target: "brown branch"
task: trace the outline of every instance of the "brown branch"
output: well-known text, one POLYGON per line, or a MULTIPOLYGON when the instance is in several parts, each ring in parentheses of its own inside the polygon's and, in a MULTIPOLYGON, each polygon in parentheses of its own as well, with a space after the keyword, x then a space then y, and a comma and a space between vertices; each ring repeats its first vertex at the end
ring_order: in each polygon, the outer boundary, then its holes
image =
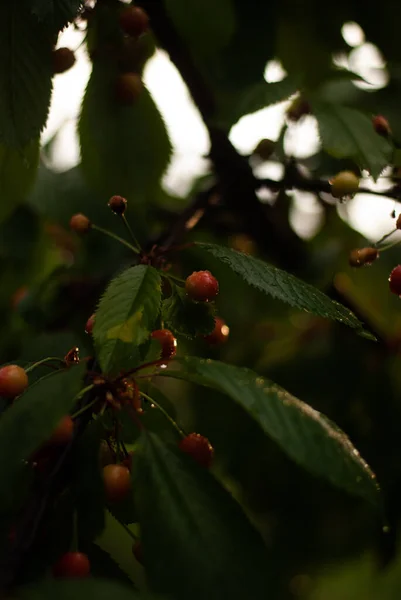
POLYGON ((211 206, 216 204, 219 200, 218 186, 214 184, 208 189, 200 191, 178 216, 174 222, 157 240, 153 241, 151 245, 156 245, 161 247, 165 251, 169 250, 170 248, 182 239, 187 232, 194 228, 203 217, 205 213, 211 206))
MULTIPOLYGON (((266 188, 277 192, 281 190, 296 189, 319 194, 320 193, 331 193, 331 188, 329 180, 309 179, 304 177, 298 173, 298 176, 293 179, 289 178, 285 178, 279 181, 266 178, 258 180, 258 188, 266 188)), ((401 188, 397 184, 388 189, 383 191, 378 191, 363 187, 360 187, 356 193, 361 194, 361 193, 391 198, 398 202, 401 202, 401 188)))
MULTIPOLYGON (((216 105, 214 97, 186 46, 177 32, 163 3, 159 0, 139 0, 137 4, 143 7, 148 13, 153 30, 161 45, 167 52, 183 78, 201 114, 209 133, 211 144, 210 157, 214 165, 222 200, 225 204, 237 217, 243 228, 256 242, 260 248, 283 266, 298 271, 302 269, 306 261, 306 252, 305 245, 291 229, 288 222, 287 207, 272 207, 262 204, 256 196, 258 184, 247 159, 239 154, 229 140, 226 132, 212 125, 212 121, 216 114, 216 105)), ((169 243, 174 242, 170 236, 169 243)), ((180 233, 182 228, 177 228, 180 233)))

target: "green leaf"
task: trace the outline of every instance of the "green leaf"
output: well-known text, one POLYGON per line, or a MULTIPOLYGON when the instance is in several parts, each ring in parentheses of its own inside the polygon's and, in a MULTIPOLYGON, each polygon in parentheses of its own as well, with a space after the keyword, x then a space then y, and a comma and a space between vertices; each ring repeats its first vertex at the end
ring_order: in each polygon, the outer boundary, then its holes
POLYGON ((50 26, 52 31, 56 33, 62 29, 77 16, 79 10, 83 4, 83 0, 31 0, 33 14, 41 21, 50 26))
POLYGON ((156 434, 166 442, 171 443, 175 443, 179 440, 179 435, 177 431, 166 416, 162 411, 163 410, 175 421, 177 421, 177 412, 175 407, 171 400, 165 396, 163 392, 154 386, 150 386, 146 391, 149 396, 159 405, 161 406, 162 410, 157 407, 146 400, 143 403, 144 412, 141 416, 141 422, 146 430, 156 434))
POLYGON ((124 368, 129 368, 130 362, 134 360, 139 345, 146 341, 159 312, 161 300, 161 277, 153 267, 138 265, 125 271, 113 280, 109 285, 100 301, 96 314, 93 336, 98 359, 104 373, 118 372, 124 368))
POLYGON ((365 330, 362 324, 352 312, 340 304, 334 301, 312 285, 306 283, 287 272, 279 269, 249 255, 224 247, 212 244, 197 244, 197 247, 210 253, 236 273, 245 281, 262 292, 289 304, 297 308, 325 318, 336 320, 356 330, 359 335, 375 340, 374 336, 365 330))
POLYGON ((104 507, 104 484, 100 467, 99 454, 101 441, 104 436, 104 426, 99 418, 90 422, 86 427, 83 433, 78 439, 74 449, 74 476, 72 484, 75 494, 77 523, 79 538, 91 541, 101 533, 105 526, 104 507))
POLYGON ((37 173, 37 168, 39 161, 39 139, 33 139, 28 145, 21 149, 12 148, 4 144, 0 144, 0 223, 28 196, 28 194, 35 182, 37 173))
POLYGON ((100 537, 96 540, 96 544, 103 550, 109 554, 112 559, 134 584, 143 577, 143 570, 137 563, 134 558, 132 553, 133 543, 133 538, 132 534, 137 534, 138 530, 137 526, 122 526, 120 522, 113 516, 111 512, 106 511, 106 528, 100 537))
POLYGON ((173 286, 171 297, 163 301, 162 308, 163 319, 168 328, 172 330, 174 333, 182 335, 191 339, 203 335, 208 335, 213 331, 215 323, 214 318, 214 310, 212 305, 203 303, 196 303, 188 299, 184 290, 177 286, 173 286))
POLYGON ((320 135, 322 140, 323 148, 330 154, 338 158, 353 158, 360 168, 368 170, 374 179, 377 179, 382 171, 390 162, 392 149, 388 141, 375 132, 372 125, 371 119, 359 111, 348 107, 317 101, 311 101, 312 111, 318 122, 320 135))
POLYGON ((0 69, 0 142, 10 147, 20 149, 22 154, 28 143, 38 138, 46 122, 48 114, 52 84, 52 66, 51 62, 52 38, 43 25, 31 14, 31 4, 29 0, 20 0, 16 2, 7 2, 3 0, 0 4, 0 54, 2 58, 0 69))
POLYGON ((120 583, 100 578, 90 578, 85 580, 81 579, 75 580, 55 580, 49 579, 39 584, 25 587, 18 590, 18 597, 22 600, 55 600, 86 600, 90 599, 103 600, 140 600, 157 600, 157 597, 145 592, 140 593, 133 588, 124 585, 120 583))
POLYGON ((344 42, 341 37, 341 27, 344 22, 342 12, 335 7, 325 7, 325 11, 320 11, 315 0, 306 0, 301 3, 293 3, 290 10, 281 10, 275 25, 276 56, 281 62, 285 70, 292 76, 302 77, 303 83, 309 87, 315 87, 325 78, 332 68, 332 54, 343 47, 344 42))
POLYGON ((313 474, 324 479, 356 496, 361 496, 377 507, 380 501, 379 490, 374 474, 347 437, 333 422, 277 385, 248 369, 235 367, 218 361, 206 360, 192 357, 176 360, 180 367, 179 371, 169 370, 165 375, 182 379, 210 387, 226 394, 245 409, 248 413, 273 440, 296 462, 313 474))
POLYGON ((115 84, 118 73, 117 66, 99 60, 94 63, 92 73, 84 97, 79 123, 79 131, 83 172, 89 184, 106 198, 117 193, 137 202, 151 196, 156 189, 170 159, 172 148, 163 120, 148 90, 144 88, 139 97, 132 106, 120 106, 115 97, 115 84))
POLYGON ((118 522, 126 525, 133 524, 138 522, 138 517, 134 502, 135 498, 135 491, 131 490, 127 497, 126 497, 121 501, 116 504, 111 504, 107 507, 110 513, 118 522))
POLYGON ((11 406, 0 418, 0 454, 8 459, 0 461, 0 474, 2 485, 0 492, 0 505, 2 509, 10 507, 15 500, 14 495, 14 488, 17 484, 25 468, 24 463, 40 445, 50 437, 61 418, 69 412, 74 403, 75 397, 82 387, 86 365, 82 364, 63 371, 59 371, 41 379, 28 388, 26 392, 14 402, 11 406))
POLYGON ((126 585, 132 586, 132 583, 128 576, 113 559, 108 552, 107 552, 94 543, 90 544, 83 544, 80 540, 80 551, 85 552, 89 558, 91 566, 91 575, 97 578, 100 577, 106 577, 110 579, 118 581, 126 585))
POLYGON ((134 462, 134 478, 137 506, 139 514, 145 567, 152 589, 159 592, 173 594, 175 599, 211 600, 251 598, 255 600, 269 598, 268 587, 269 557, 261 539, 230 494, 219 484, 209 472, 196 464, 192 458, 167 446, 156 435, 143 431, 134 462))
POLYGON ((297 91, 297 85, 291 77, 286 77, 281 81, 269 83, 263 82, 258 83, 246 90, 235 105, 230 115, 232 125, 243 116, 260 110, 268 106, 284 101, 297 91))
POLYGON ((213 0, 192 0, 190 10, 188 10, 188 4, 186 0, 166 0, 165 4, 170 16, 182 38, 186 41, 194 56, 198 59, 213 56, 227 45, 235 32, 236 26, 236 19, 231 0, 221 0, 217 3, 213 0))

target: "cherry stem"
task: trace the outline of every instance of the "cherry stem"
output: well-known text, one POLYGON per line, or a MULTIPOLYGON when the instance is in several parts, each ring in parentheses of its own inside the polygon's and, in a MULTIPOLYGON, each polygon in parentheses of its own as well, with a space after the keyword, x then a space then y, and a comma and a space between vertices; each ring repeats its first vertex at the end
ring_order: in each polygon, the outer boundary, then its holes
POLYGON ((400 244, 401 243, 401 239, 398 240, 380 248, 377 249, 381 252, 382 252, 387 250, 395 246, 400 244))
POLYGON ((185 284, 185 280, 173 275, 169 274, 168 275, 163 273, 162 272, 162 276, 163 276, 168 279, 172 279, 181 283, 185 284))
POLYGON ((128 458, 129 456, 129 454, 125 445, 123 441, 121 439, 121 447, 123 452, 125 456, 125 458, 128 458))
POLYGON ((120 435, 120 430, 119 423, 117 419, 115 419, 114 426, 114 437, 116 444, 116 459, 118 464, 122 462, 122 458, 121 457, 122 453, 120 435))
POLYGON ((393 230, 386 234, 379 240, 374 244, 374 247, 376 247, 381 243, 392 235, 397 231, 397 228, 393 229, 393 230))
POLYGON ((77 511, 75 510, 73 514, 73 530, 72 547, 72 551, 77 552, 79 547, 78 536, 78 520, 77 511))
POLYGON ((103 228, 93 224, 92 223, 91 228, 119 242, 133 251, 134 253, 139 254, 140 252, 137 248, 133 246, 128 242, 119 236, 103 228))
POLYGON ((140 395, 146 400, 152 404, 160 411, 176 430, 182 438, 186 437, 185 433, 168 413, 165 409, 150 396, 147 394, 141 391, 139 391, 140 395))
POLYGON ((94 406, 98 400, 98 398, 95 398, 94 400, 77 411, 71 415, 71 418, 74 419, 76 418, 94 406))
MULTIPOLYGON (((153 361, 137 366, 130 370, 125 372, 117 378, 116 378, 115 382, 118 382, 123 379, 135 373, 147 368, 154 366, 161 366, 166 364, 166 359, 160 359, 153 361)), ((168 359, 169 361, 173 359, 168 359)), ((149 377, 151 376, 150 374, 149 377)))
MULTIPOLYGON (((95 399, 81 408, 71 415, 71 418, 75 418, 83 413, 94 405, 98 400, 97 396, 95 399)), ((74 401, 76 401, 82 398, 88 391, 92 390, 95 386, 94 384, 91 384, 84 388, 75 396, 74 401)))
POLYGON ((54 368, 53 365, 48 364, 49 362, 56 361, 64 365, 64 360, 57 357, 48 357, 39 361, 38 361, 27 368, 25 370, 26 374, 32 371, 36 368, 42 365, 49 366, 47 367, 54 368))
POLYGON ((122 214, 121 217, 125 227, 128 233, 135 245, 139 253, 141 250, 141 246, 136 237, 126 218, 125 214, 122 214))

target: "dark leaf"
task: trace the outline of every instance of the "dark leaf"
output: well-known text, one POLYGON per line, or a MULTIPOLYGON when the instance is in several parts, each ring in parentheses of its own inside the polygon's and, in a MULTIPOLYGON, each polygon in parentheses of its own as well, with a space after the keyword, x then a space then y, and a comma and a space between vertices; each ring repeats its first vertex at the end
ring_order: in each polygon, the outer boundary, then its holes
POLYGON ((105 373, 117 372, 132 365, 137 358, 138 346, 147 340, 160 309, 161 297, 161 281, 160 276, 154 268, 143 265, 139 265, 128 269, 113 280, 109 285, 101 299, 97 310, 93 332, 95 346, 100 364, 105 373))
POLYGON ((291 458, 313 474, 323 478, 354 495, 363 497, 376 506, 380 503, 379 489, 374 474, 347 437, 337 426, 326 417, 272 382, 247 369, 235 367, 218 361, 199 359, 195 357, 189 357, 179 360, 180 371, 168 370, 165 375, 179 378, 199 384, 211 387, 227 395, 243 407, 270 437, 277 442, 291 458))
POLYGON ((128 496, 123 500, 117 504, 108 506, 108 509, 111 514, 117 521, 126 525, 132 524, 138 522, 138 517, 134 502, 135 500, 135 492, 132 490, 128 496))
POLYGON ((74 451, 75 464, 73 485, 75 494, 78 532, 80 539, 91 540, 100 535, 105 525, 104 512, 104 488, 99 457, 101 440, 104 436, 104 429, 101 420, 93 420, 88 425, 82 435, 77 441, 74 451))
POLYGON ((79 131, 83 172, 88 182, 106 198, 117 193, 132 201, 139 202, 146 197, 150 199, 156 191, 160 180, 169 162, 172 148, 163 120, 148 90, 144 88, 137 99, 129 106, 121 106, 115 96, 115 91, 118 69, 107 62, 96 61, 85 94, 79 124, 79 131))
MULTIPOLYGON (((53 40, 45 28, 31 13, 31 2, 27 0, 20 0, 16 2, 0 2, 0 53, 2 57, 0 69, 0 142, 5 145, 3 160, 18 162, 18 153, 9 155, 9 147, 18 150, 20 162, 30 164, 34 162, 31 155, 34 149, 27 145, 38 138, 47 120, 52 84, 52 76, 51 53, 53 40)), ((4 164, 1 171, 4 172, 4 164)))
POLYGON ((340 304, 334 301, 312 285, 306 283, 287 272, 279 269, 249 255, 224 247, 212 244, 197 244, 198 247, 210 253, 236 273, 250 285, 264 293, 287 303, 292 306, 319 316, 339 321, 356 330, 358 334, 371 339, 375 339, 373 335, 364 329, 362 324, 352 312, 340 304))
POLYGON ((201 335, 208 335, 213 331, 215 323, 214 320, 214 312, 213 305, 206 303, 196 303, 188 299, 184 290, 178 286, 174 286, 170 297, 162 302, 162 314, 166 325, 173 332, 189 338, 194 338, 201 335))
POLYGON ((293 94, 297 91, 297 86, 294 80, 290 77, 286 77, 281 81, 269 83, 265 81, 258 83, 248 89, 238 101, 235 105, 230 116, 231 123, 235 123, 243 116, 260 110, 266 107, 288 99, 293 94))
MULTIPOLYGON (((39 139, 36 138, 20 149, 10 147, 10 145, 0 144, 0 222, 7 218, 14 209, 17 206, 27 197, 29 192, 35 183, 39 158, 39 139)), ((4 109, 1 105, 1 91, 0 94, 0 125, 4 109)), ((0 72, 0 82, 1 80, 1 70, 0 72)))
POLYGON ((390 162, 392 149, 388 141, 375 132, 370 118, 359 111, 355 109, 331 103, 318 102, 312 101, 312 111, 318 122, 320 135, 322 140, 323 148, 330 154, 338 158, 353 158, 360 168, 368 170, 374 179, 377 179, 382 171, 390 162))
POLYGON ((18 597, 22 600, 55 600, 87 600, 91 599, 102 600, 143 600, 158 600, 158 598, 146 592, 140 593, 136 591, 133 587, 129 587, 116 582, 100 578, 92 578, 84 580, 48 580, 37 585, 19 589, 18 597))
POLYGON ((77 16, 79 10, 83 4, 83 0, 31 0, 33 14, 37 17, 39 21, 43 21, 49 28, 52 32, 56 33, 62 29, 77 16))
POLYGON ((88 555, 91 566, 91 575, 97 578, 102 577, 128 585, 132 587, 132 583, 127 575, 107 552, 94 543, 90 544, 84 544, 80 543, 80 550, 88 555))
POLYGON ((217 3, 212 0, 196 0, 192 2, 191 10, 188 10, 188 5, 186 0, 165 0, 166 7, 173 21, 175 26, 182 36, 187 41, 192 52, 197 59, 209 57, 214 57, 216 53, 225 48, 230 41, 236 29, 236 17, 231 0, 221 0, 217 3))
POLYGON ((82 364, 63 371, 56 372, 41 379, 27 389, 0 418, 0 451, 3 457, 7 456, 7 460, 2 460, 0 464, 0 476, 3 483, 0 495, 0 506, 4 509, 11 506, 14 501, 14 490, 25 467, 25 462, 40 445, 50 437, 61 418, 69 412, 73 405, 75 397, 83 386, 83 381, 86 365, 82 364))
POLYGON ((143 432, 134 463, 134 479, 137 505, 139 514, 145 567, 152 588, 156 591, 173 594, 176 599, 215 600, 251 598, 255 600, 268 598, 269 559, 261 539, 248 521, 240 507, 208 471, 199 466, 188 456, 168 447, 155 434, 143 432))

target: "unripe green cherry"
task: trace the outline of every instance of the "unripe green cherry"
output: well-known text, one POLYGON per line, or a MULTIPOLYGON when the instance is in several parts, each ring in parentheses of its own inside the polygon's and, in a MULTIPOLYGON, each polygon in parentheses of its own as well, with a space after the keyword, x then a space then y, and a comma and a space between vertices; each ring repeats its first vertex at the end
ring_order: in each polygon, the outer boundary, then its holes
POLYGON ((355 194, 358 190, 359 186, 359 178, 354 172, 350 171, 342 171, 335 176, 331 181, 331 193, 334 197, 338 198, 342 198, 346 196, 351 196, 355 194))

